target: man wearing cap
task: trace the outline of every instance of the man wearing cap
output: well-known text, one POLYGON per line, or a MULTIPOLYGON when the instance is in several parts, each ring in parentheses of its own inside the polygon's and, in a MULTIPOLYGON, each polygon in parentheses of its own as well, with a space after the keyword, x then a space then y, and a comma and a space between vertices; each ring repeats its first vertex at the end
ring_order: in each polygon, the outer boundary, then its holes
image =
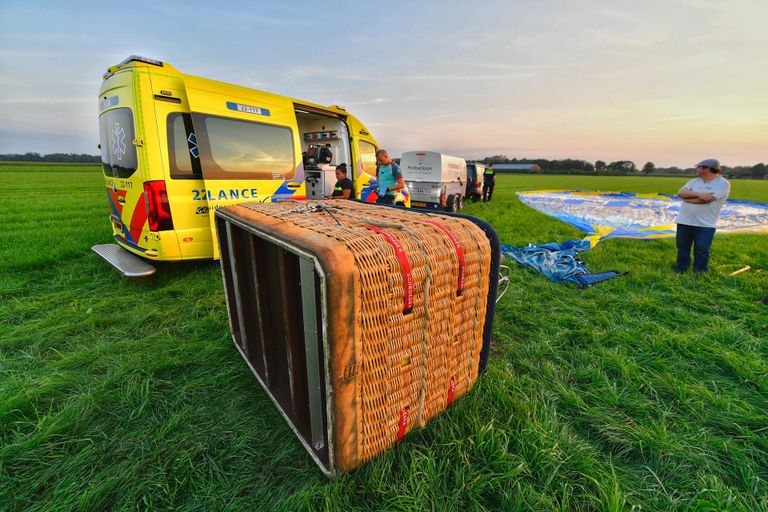
POLYGON ((677 219, 677 226, 676 243, 678 252, 676 269, 678 273, 685 273, 691 265, 691 248, 693 245, 694 263, 694 273, 704 273, 708 271, 709 253, 720 211, 730 192, 730 183, 720 175, 720 165, 717 159, 707 159, 697 164, 697 178, 691 180, 680 189, 677 194, 683 201, 677 219))

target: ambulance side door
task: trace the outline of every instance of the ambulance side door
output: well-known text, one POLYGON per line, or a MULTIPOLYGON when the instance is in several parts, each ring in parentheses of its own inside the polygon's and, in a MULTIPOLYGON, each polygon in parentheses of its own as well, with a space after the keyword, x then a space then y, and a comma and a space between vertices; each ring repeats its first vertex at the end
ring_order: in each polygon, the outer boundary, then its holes
POLYGON ((375 201, 375 194, 371 195, 371 190, 369 187, 370 180, 376 178, 376 152, 379 148, 376 141, 362 124, 353 116, 349 116, 348 121, 350 133, 352 153, 354 162, 353 171, 353 179, 355 187, 355 197, 370 202, 375 201))
POLYGON ((160 164, 166 184, 172 215, 182 258, 210 258, 212 254, 210 247, 212 238, 210 228, 208 201, 200 192, 204 185, 195 134, 183 80, 180 76, 172 76, 153 71, 152 78, 153 100, 156 116, 160 164))

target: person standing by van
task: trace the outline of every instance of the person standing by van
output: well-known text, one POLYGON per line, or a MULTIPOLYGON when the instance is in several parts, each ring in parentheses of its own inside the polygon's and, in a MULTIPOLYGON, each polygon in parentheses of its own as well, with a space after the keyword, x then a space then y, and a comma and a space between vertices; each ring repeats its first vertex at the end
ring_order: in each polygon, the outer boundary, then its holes
POLYGON ((387 151, 383 149, 376 150, 378 188, 377 193, 378 197, 375 203, 380 204, 394 205, 396 192, 405 188, 404 179, 399 167, 389 156, 387 151))
POLYGON ((707 273, 710 253, 710 247, 716 230, 715 227, 722 207, 730 193, 730 183, 720 175, 720 165, 717 159, 707 159, 697 164, 697 170, 698 178, 692 179, 681 188, 677 194, 683 200, 677 219, 676 245, 678 253, 676 269, 677 273, 683 273, 687 271, 691 262, 691 247, 693 247, 695 273, 707 273))
POLYGON ((341 163, 336 168, 335 173, 337 180, 332 195, 329 199, 352 199, 354 187, 352 181, 347 178, 347 167, 345 163, 341 163))
POLYGON ((484 181, 483 184, 483 202, 490 202, 491 200, 495 184, 495 172, 493 168, 493 164, 489 164, 485 169, 483 176, 484 181))

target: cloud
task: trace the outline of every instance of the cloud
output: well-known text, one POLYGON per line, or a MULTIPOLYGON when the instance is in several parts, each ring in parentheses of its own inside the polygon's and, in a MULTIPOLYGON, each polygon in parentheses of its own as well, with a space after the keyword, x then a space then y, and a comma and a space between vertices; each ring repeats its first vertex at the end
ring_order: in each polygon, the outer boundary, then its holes
POLYGON ((144 5, 146 9, 152 10, 170 19, 183 18, 197 22, 204 21, 211 27, 216 27, 226 30, 231 30, 236 27, 231 21, 220 25, 210 23, 218 19, 234 19, 238 25, 265 24, 283 28, 305 25, 310 23, 293 16, 280 17, 266 16, 240 10, 228 10, 218 7, 214 8, 205 8, 198 5, 191 9, 180 9, 176 6, 164 5, 156 2, 152 2, 144 5))
POLYGON ((393 102, 395 100, 384 98, 377 97, 371 100, 367 101, 348 103, 348 105, 352 106, 373 105, 393 102))
POLYGON ((430 75, 426 74, 400 75, 397 77, 402 80, 423 81, 446 81, 450 82, 455 81, 482 81, 491 80, 495 81, 500 80, 513 80, 530 78, 537 75, 531 72, 522 72, 520 73, 513 73, 501 75, 484 75, 480 77, 472 75, 462 74, 438 74, 430 75))
POLYGON ((722 12, 728 12, 735 8, 733 4, 719 0, 677 0, 679 4, 684 6, 707 10, 722 12))
POLYGON ((20 98, 0 98, 0 105, 46 105, 69 104, 90 104, 97 105, 97 100, 95 96, 93 97, 64 97, 60 98, 42 97, 28 98, 30 97, 20 98))

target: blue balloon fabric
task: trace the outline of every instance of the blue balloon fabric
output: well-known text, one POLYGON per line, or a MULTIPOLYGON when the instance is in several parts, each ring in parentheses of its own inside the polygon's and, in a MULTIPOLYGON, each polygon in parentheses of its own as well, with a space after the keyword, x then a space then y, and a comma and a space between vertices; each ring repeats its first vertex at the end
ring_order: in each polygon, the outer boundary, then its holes
POLYGON ((504 256, 512 259, 521 266, 534 269, 552 281, 557 282, 568 282, 586 287, 624 274, 625 272, 610 271, 592 274, 577 255, 590 249, 591 245, 588 240, 569 240, 563 243, 531 244, 525 247, 502 245, 500 250, 504 256))

